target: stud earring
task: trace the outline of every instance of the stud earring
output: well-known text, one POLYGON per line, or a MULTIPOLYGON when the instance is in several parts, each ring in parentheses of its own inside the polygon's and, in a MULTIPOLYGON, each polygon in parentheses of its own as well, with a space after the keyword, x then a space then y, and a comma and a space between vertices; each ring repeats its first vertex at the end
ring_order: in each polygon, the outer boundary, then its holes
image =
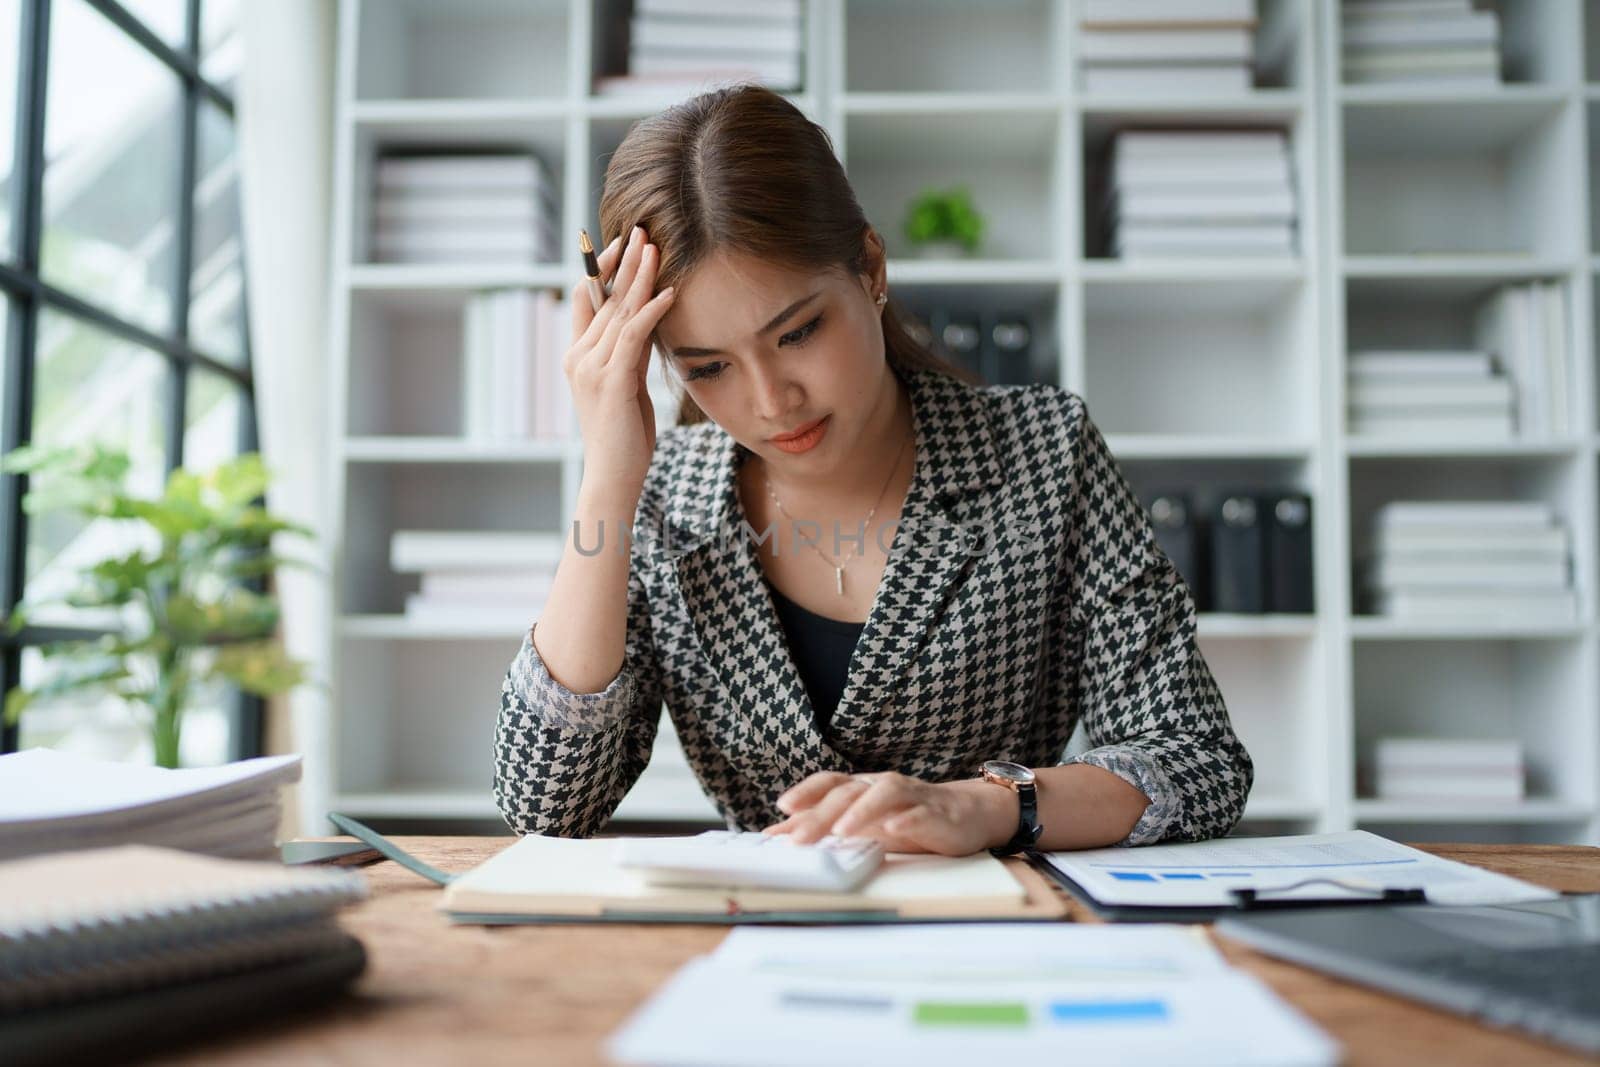
POLYGON ((886 304, 888 297, 886 292, 880 292, 876 299, 877 306, 882 307, 886 304))

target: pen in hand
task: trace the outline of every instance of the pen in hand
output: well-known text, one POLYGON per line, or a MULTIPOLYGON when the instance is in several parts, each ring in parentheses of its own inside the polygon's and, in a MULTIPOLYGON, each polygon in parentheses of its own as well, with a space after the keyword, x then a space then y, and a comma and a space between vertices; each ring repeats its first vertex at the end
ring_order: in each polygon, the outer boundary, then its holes
POLYGON ((600 269, 592 241, 586 229, 580 229, 580 250, 583 255, 589 295, 592 307, 597 312, 605 302, 607 294, 600 276, 600 269))

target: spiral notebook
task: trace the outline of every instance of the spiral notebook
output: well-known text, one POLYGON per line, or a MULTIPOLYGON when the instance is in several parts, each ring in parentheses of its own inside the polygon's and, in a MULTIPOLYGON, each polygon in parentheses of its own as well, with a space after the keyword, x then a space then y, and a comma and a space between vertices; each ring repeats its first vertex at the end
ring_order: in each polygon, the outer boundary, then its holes
POLYGON ((335 921, 338 909, 367 895, 366 880, 356 871, 286 868, 276 863, 230 860, 141 844, 52 854, 0 864, 0 1035, 7 1061, 60 1057, 65 1047, 85 1056, 98 1049, 128 1050, 128 1042, 183 1038, 237 1019, 257 1019, 269 1011, 323 998, 345 985, 365 968, 365 951, 335 921))

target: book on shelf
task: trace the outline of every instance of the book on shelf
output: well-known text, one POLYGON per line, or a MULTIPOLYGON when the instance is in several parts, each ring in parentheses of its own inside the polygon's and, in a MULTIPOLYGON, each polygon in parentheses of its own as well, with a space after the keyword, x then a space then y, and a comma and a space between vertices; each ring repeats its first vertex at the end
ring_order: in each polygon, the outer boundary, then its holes
POLYGON ((394 571, 404 573, 451 570, 474 570, 501 568, 536 569, 558 565, 566 542, 566 534, 487 531, 397 530, 391 536, 390 564, 394 571))
POLYGON ((1497 560, 1482 553, 1479 558, 1463 562, 1444 560, 1391 559, 1386 556, 1375 558, 1370 579, 1381 588, 1404 587, 1420 590, 1432 587, 1447 587, 1463 589, 1519 589, 1564 588, 1569 580, 1567 561, 1563 559, 1541 561, 1497 560))
POLYGON ((1250 91, 1254 85, 1253 70, 1242 64, 1209 64, 1193 63, 1177 65, 1167 61, 1154 61, 1150 63, 1080 66, 1080 87, 1084 92, 1094 94, 1161 95, 1193 92, 1211 94, 1250 91))
POLYGON ((1499 53, 1493 48, 1462 47, 1458 49, 1418 50, 1393 50, 1382 53, 1345 54, 1341 63, 1343 78, 1347 83, 1376 84, 1395 82, 1440 82, 1494 85, 1499 84, 1499 53))
POLYGON ((1376 740, 1371 770, 1374 790, 1379 799, 1402 800, 1522 800, 1525 795, 1525 771, 1522 745, 1514 739, 1494 740, 1435 738, 1386 737, 1376 740))
POLYGON ((1111 253, 1118 256, 1293 255, 1298 212, 1285 134, 1281 129, 1249 131, 1123 131, 1112 137, 1104 209, 1111 253))
POLYGON ((1376 611, 1385 615, 1447 619, 1451 614, 1472 615, 1495 614, 1566 620, 1575 616, 1576 607, 1565 537, 1552 538, 1550 530, 1566 530, 1548 504, 1536 501, 1395 501, 1378 508, 1373 515, 1375 553, 1367 563, 1363 584, 1376 611))
POLYGON ((1195 190, 1191 193, 1153 189, 1114 190, 1107 196, 1106 209, 1108 218, 1117 220, 1170 221, 1201 218, 1223 222, 1292 222, 1298 217, 1292 190, 1285 186, 1262 195, 1195 190))
POLYGON ((630 47, 637 52, 685 50, 741 54, 750 53, 778 57, 799 55, 803 46, 801 20, 797 17, 791 20, 764 18, 752 21, 722 17, 687 17, 635 14, 631 24, 630 47))
POLYGON ((527 263, 555 257, 554 224, 558 213, 551 180, 541 160, 530 153, 381 155, 375 164, 375 194, 371 217, 372 255, 376 261, 395 263, 451 263, 501 261, 527 263))
MULTIPOLYGON (((651 50, 631 49, 629 55, 629 75, 636 76, 672 75, 703 80, 732 80, 750 78, 775 90, 795 90, 801 85, 801 56, 750 52, 733 53, 698 49, 651 50)), ((616 81, 605 80, 608 91, 615 92, 620 84, 616 81)))
POLYGON ((407 594, 403 613, 408 622, 419 625, 484 628, 502 630, 509 634, 518 634, 528 629, 538 618, 548 597, 548 592, 544 596, 508 601, 466 602, 442 602, 417 594, 407 594))
POLYGON ((1389 409, 1422 410, 1460 408, 1482 408, 1493 412, 1510 411, 1514 397, 1511 382, 1502 376, 1472 379, 1432 376, 1419 379, 1392 378, 1385 380, 1355 380, 1350 383, 1347 398, 1350 404, 1361 409, 1381 412, 1389 409))
POLYGON ((420 594, 434 602, 473 601, 485 599, 540 596, 548 592, 554 575, 554 566, 543 565, 536 567, 519 567, 433 569, 421 573, 420 594))
POLYGON ((1079 27, 1095 29, 1174 27, 1208 28, 1227 25, 1253 27, 1257 22, 1256 0, 1078 0, 1079 27))
POLYGON ((1348 415, 1348 432, 1355 437, 1411 441, 1475 442, 1484 440, 1509 441, 1516 436, 1510 411, 1460 410, 1443 409, 1377 412, 1351 409, 1348 415))
POLYGON ((1394 588, 1374 592, 1372 602, 1376 614, 1420 621, 1454 622, 1469 617, 1501 622, 1520 619, 1544 622, 1571 622, 1577 618, 1576 597, 1572 589, 1527 590, 1429 589, 1394 588))
POLYGON ((1439 18, 1378 19, 1359 17, 1347 17, 1342 20, 1341 41, 1346 57, 1354 52, 1379 51, 1396 48, 1482 46, 1497 47, 1500 38, 1496 12, 1484 10, 1452 14, 1439 18))
POLYGON ((1339 6, 1341 17, 1347 21, 1362 19, 1399 20, 1445 18, 1470 13, 1474 10, 1473 0, 1342 0, 1339 6))
POLYGON ((1233 158, 1210 157, 1199 155, 1186 158, 1157 158, 1130 160, 1118 157, 1114 148, 1109 173, 1110 185, 1118 190, 1162 189, 1178 192, 1192 192, 1209 186, 1209 191, 1229 193, 1251 189, 1274 191, 1293 188, 1292 170, 1286 154, 1277 158, 1244 156, 1233 158))
POLYGON ((1249 28, 1227 27, 1183 30, 1083 28, 1078 38, 1080 60, 1098 65, 1123 62, 1186 61, 1233 61, 1243 63, 1253 58, 1253 35, 1249 28))
POLYGON ((1570 432, 1568 386, 1571 338, 1566 326, 1566 305, 1563 286, 1555 282, 1529 282, 1502 286, 1480 305, 1473 321, 1479 345, 1495 353, 1516 385, 1516 419, 1519 435, 1529 438, 1561 437, 1570 432))
POLYGON ((635 16, 672 16, 701 19, 784 21, 798 20, 803 17, 804 0, 633 0, 632 9, 635 16))
POLYGON ((1397 378, 1459 378, 1473 380, 1490 377, 1497 369, 1489 352, 1478 350, 1406 350, 1372 349, 1351 352, 1346 366, 1353 383, 1368 378, 1379 381, 1397 378))
POLYGON ((1377 551, 1396 556, 1412 553, 1432 558, 1453 558, 1464 555, 1490 554, 1502 559, 1533 559, 1566 558, 1571 550, 1570 531, 1565 525, 1481 527, 1475 524, 1409 524, 1377 529, 1373 544, 1377 551))
POLYGON ((1378 528, 1391 530, 1406 527, 1423 527, 1452 526, 1464 529, 1474 527, 1507 527, 1521 530, 1551 526, 1557 521, 1553 506, 1543 501, 1473 501, 1393 501, 1380 506, 1374 513, 1374 520, 1378 528))
POLYGON ((462 437, 470 441, 569 440, 575 423, 568 383, 561 365, 570 331, 570 298, 559 299, 550 292, 517 288, 473 293, 464 312, 461 409, 462 437))
POLYGON ((1200 256, 1261 255, 1290 256, 1296 251, 1292 226, 1280 224, 1205 224, 1193 225, 1122 223, 1113 231, 1112 252, 1120 256, 1200 256))

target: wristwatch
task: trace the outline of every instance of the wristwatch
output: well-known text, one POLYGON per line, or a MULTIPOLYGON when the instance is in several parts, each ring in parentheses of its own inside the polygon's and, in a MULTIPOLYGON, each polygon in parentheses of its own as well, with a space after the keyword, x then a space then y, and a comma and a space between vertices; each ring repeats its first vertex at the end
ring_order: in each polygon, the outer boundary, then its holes
POLYGON ((1043 827, 1037 822, 1037 797, 1034 772, 1023 766, 1009 761, 989 760, 982 765, 981 777, 986 781, 1008 788, 1017 794, 1020 808, 1018 830, 1005 845, 991 848, 990 853, 998 857, 1009 856, 1032 847, 1041 835, 1043 827))

